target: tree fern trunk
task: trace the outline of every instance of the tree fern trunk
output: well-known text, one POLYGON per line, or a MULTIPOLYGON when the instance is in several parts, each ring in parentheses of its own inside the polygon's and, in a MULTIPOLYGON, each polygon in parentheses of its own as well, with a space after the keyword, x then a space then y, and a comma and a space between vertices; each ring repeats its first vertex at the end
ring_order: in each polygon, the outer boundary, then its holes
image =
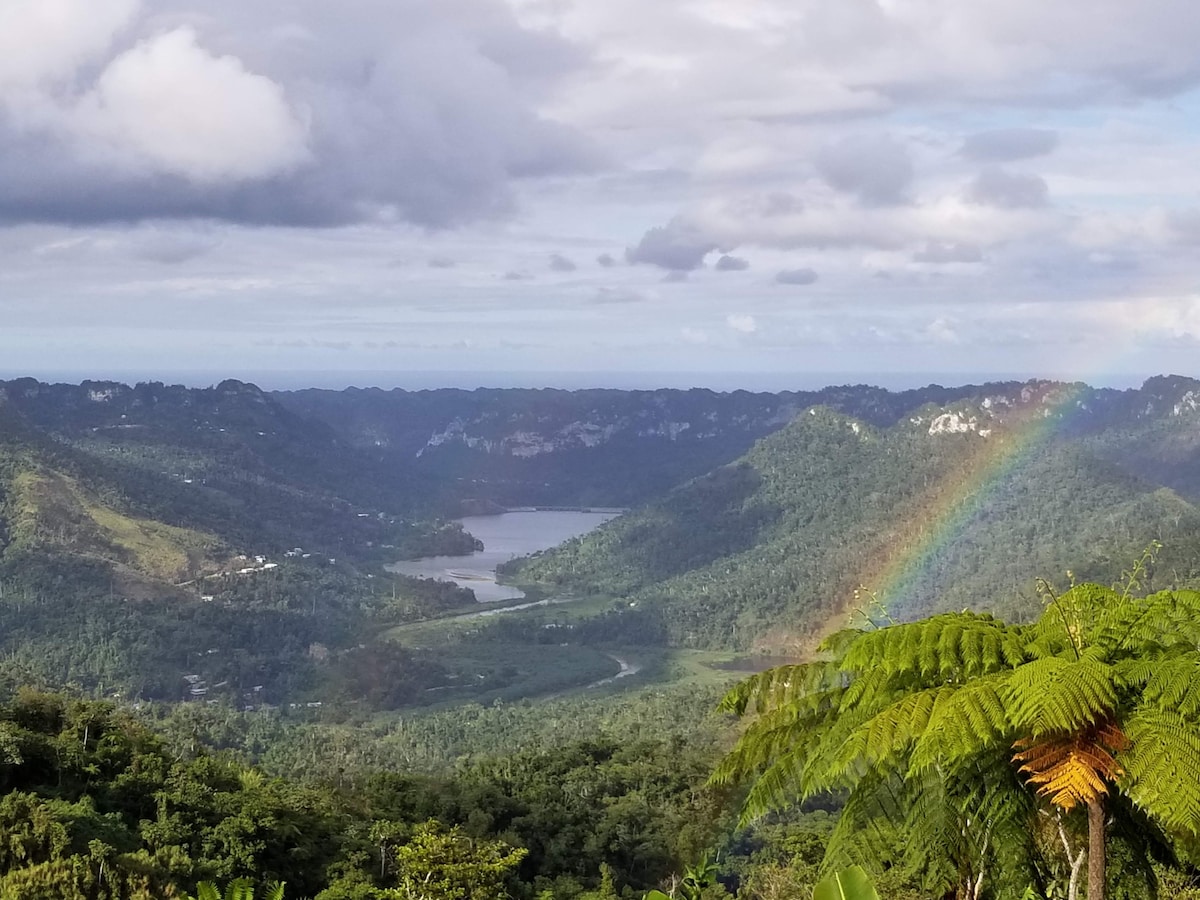
POLYGON ((1088 883, 1087 900, 1104 900, 1105 892, 1105 815, 1101 797, 1088 802, 1088 883))

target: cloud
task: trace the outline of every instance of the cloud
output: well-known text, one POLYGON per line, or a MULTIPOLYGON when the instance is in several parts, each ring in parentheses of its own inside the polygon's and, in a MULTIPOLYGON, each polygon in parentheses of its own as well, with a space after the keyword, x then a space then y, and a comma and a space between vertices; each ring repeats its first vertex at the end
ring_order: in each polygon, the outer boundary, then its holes
POLYGON ((681 283, 688 281, 688 272, 680 270, 673 270, 667 272, 661 279, 661 283, 681 283))
POLYGON ((924 335, 933 342, 956 344, 961 342, 961 338, 953 323, 945 318, 939 317, 928 324, 924 330, 924 335))
POLYGON ((509 270, 501 277, 506 281, 527 281, 532 280, 532 276, 529 273, 515 270, 509 270))
POLYGON ((572 272, 577 269, 577 265, 570 259, 559 253, 554 253, 550 255, 549 265, 549 269, 554 272, 572 272))
POLYGON ((190 232, 169 231, 162 229, 155 229, 134 242, 133 253, 138 258, 165 264, 178 264, 198 258, 214 250, 221 242, 220 238, 210 234, 190 232))
POLYGON ((597 305, 614 305, 640 303, 650 299, 647 295, 635 289, 620 287, 601 287, 592 297, 590 302, 597 305))
POLYGON ((818 153, 814 161, 819 174, 832 187, 855 196, 862 202, 869 205, 893 205, 903 201, 914 174, 913 165, 906 147, 888 135, 851 135, 825 145, 818 153))
POLYGON ((1056 131, 1036 128, 1015 127, 974 133, 966 138, 959 153, 972 161, 990 163, 1006 162, 1041 156, 1051 153, 1058 145, 1059 137, 1056 131))
POLYGON ((1039 176, 1032 174, 1012 173, 997 167, 989 167, 981 172, 971 183, 968 189, 968 198, 978 204, 1006 209, 1037 208, 1048 204, 1048 189, 1045 181, 1039 176))
POLYGON ((919 250, 912 257, 915 262, 938 264, 959 263, 973 263, 982 261, 983 255, 979 247, 971 244, 943 241, 929 241, 919 250))
POLYGON ((455 4, 353 0, 341 5, 213 2, 199 14, 181 0, 146 0, 144 7, 118 0, 48 0, 4 16, 0 57, 0 221, 82 223, 152 219, 217 219, 256 225, 333 226, 359 222, 408 222, 435 229, 506 216, 516 207, 516 185, 523 179, 590 171, 601 163, 601 153, 578 131, 539 112, 545 93, 588 58, 583 50, 552 32, 528 30, 505 5, 489 0, 456 0, 455 4), (35 54, 18 46, 32 37, 46 40, 35 54))
POLYGON ((596 259, 597 263, 602 267, 607 268, 611 268, 617 264, 617 260, 609 253, 601 253, 596 259))
POLYGON ((448 269, 455 268, 457 264, 455 260, 449 257, 443 256, 436 256, 429 259, 427 264, 430 268, 439 269, 448 269))
POLYGON ((714 268, 718 271, 743 271, 749 269, 750 265, 749 261, 743 258, 729 255, 721 255, 717 261, 714 268))
POLYGON ((707 332, 703 330, 688 326, 684 326, 680 331, 680 335, 684 342, 691 344, 700 345, 707 344, 710 338, 707 332))
POLYGON ((141 42, 115 59, 103 71, 94 88, 82 98, 73 117, 73 127, 90 154, 98 152, 119 165, 147 175, 174 175, 205 184, 216 182, 234 183, 284 174, 307 159, 307 129, 288 102, 282 88, 268 78, 249 72, 239 60, 229 56, 216 57, 201 48, 191 28, 181 28, 141 42))
POLYGON ((7 3, 0 14, 0 95, 19 89, 69 83, 78 69, 103 55, 120 31, 130 23, 138 8, 138 0, 37 0, 37 2, 7 3))
POLYGON ((695 270, 703 265, 705 257, 717 248, 717 244, 692 225, 677 216, 666 225, 651 228, 643 236, 637 245, 626 250, 626 260, 633 264, 647 264, 670 270, 683 272, 695 270))
POLYGON ((729 328, 740 333, 749 334, 756 332, 758 328, 756 319, 752 315, 736 314, 731 314, 726 317, 726 323, 729 328))
POLYGON ((1200 243, 1200 209, 1188 209, 1174 210, 1167 214, 1166 221, 1167 227, 1170 233, 1175 239, 1187 244, 1200 243))
POLYGON ((817 281, 819 277, 817 272, 810 268, 800 268, 796 269, 784 270, 777 273, 774 279, 776 283, 784 285, 804 286, 813 284, 817 281))
POLYGON ((793 194, 783 191, 775 191, 765 197, 762 206, 762 215, 769 217, 792 215, 802 213, 804 205, 801 199, 793 194))

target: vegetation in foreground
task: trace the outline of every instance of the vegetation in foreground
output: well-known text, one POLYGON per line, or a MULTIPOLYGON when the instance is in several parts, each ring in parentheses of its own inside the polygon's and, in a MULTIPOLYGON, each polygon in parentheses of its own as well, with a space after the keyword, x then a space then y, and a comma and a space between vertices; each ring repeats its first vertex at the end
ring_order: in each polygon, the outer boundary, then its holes
POLYGON ((929 894, 973 900, 1066 894, 1074 900, 1086 884, 1086 898, 1156 896, 1160 884, 1152 862, 1195 863, 1200 843, 1200 592, 1180 590, 1138 594, 1150 560, 1147 553, 1120 590, 1080 583, 1058 597, 1047 587, 1048 604, 1040 619, 1017 626, 971 612, 938 615, 920 622, 840 632, 825 641, 825 658, 807 664, 776 668, 740 683, 722 703, 737 714, 759 713, 714 772, 713 783, 753 782, 743 808, 747 818, 828 791, 846 791, 843 812, 830 840, 825 864, 864 859, 878 867, 898 866, 917 874, 929 894))

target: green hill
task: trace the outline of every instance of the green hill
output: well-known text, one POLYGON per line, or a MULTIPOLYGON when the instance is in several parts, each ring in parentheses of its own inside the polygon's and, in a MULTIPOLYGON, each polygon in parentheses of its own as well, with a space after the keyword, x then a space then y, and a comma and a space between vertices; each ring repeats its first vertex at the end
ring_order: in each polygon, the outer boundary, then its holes
POLYGON ((1033 396, 978 397, 946 407, 926 407, 897 425, 882 429, 820 407, 761 441, 738 461, 681 486, 661 500, 551 552, 509 566, 510 577, 583 591, 600 591, 629 600, 629 632, 644 631, 647 616, 663 625, 673 644, 703 647, 753 647, 780 652, 802 648, 871 598, 859 589, 876 592, 882 615, 905 619, 938 610, 967 607, 1021 616, 1037 610, 1034 576, 1112 580, 1153 539, 1168 545, 1158 567, 1160 579, 1191 580, 1200 543, 1200 511, 1128 450, 1132 434, 1196 430, 1196 419, 1170 413, 1171 422, 1112 419, 1110 410, 1085 422, 1060 403, 1064 386, 1041 385, 1033 396))

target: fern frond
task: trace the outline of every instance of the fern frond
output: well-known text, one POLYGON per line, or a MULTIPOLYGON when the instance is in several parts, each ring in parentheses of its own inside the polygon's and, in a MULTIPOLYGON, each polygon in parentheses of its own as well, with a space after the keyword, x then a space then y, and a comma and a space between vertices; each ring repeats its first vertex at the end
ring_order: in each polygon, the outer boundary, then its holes
POLYGON ((857 863, 878 871, 896 862, 898 849, 904 844, 898 837, 905 818, 900 796, 902 785, 895 781, 874 776, 863 779, 848 796, 836 825, 827 842, 825 856, 820 870, 822 874, 857 863))
POLYGON ((780 666, 763 671, 741 681, 728 691, 719 704, 719 710, 742 716, 751 708, 758 710, 782 707, 794 702, 810 693, 840 685, 844 679, 836 667, 825 661, 795 665, 780 666))
POLYGON ((1080 731, 1039 741, 1029 739, 1017 741, 1013 760, 1022 764, 1019 771, 1027 775, 1029 783, 1035 786, 1039 795, 1049 799, 1055 805, 1068 811, 1081 804, 1088 804, 1107 794, 1110 784, 1125 773, 1112 754, 1129 747, 1129 739, 1113 721, 1102 721, 1080 731))
POLYGON ((782 808, 795 801, 840 788, 852 787, 861 773, 849 773, 836 765, 836 760, 848 736, 861 725, 865 717, 863 713, 839 714, 828 722, 824 728, 806 733, 786 749, 778 751, 751 788, 744 803, 742 822, 749 822, 773 810, 782 808))
POLYGON ((882 667, 888 673, 911 673, 928 682, 944 681, 954 678, 973 677, 1016 665, 1023 659, 1023 648, 1017 630, 990 616, 965 612, 938 615, 918 622, 890 626, 871 632, 863 633, 846 647, 840 666, 846 672, 863 673, 882 667))
MULTIPOLYGON (((825 658, 840 659, 851 644, 868 631, 860 628, 846 628, 832 634, 823 640, 817 649, 818 654, 825 658)), ((877 630, 872 627, 871 631, 877 630)))
POLYGON ((971 681, 944 694, 925 729, 916 742, 909 760, 909 775, 917 775, 934 766, 961 759, 970 758, 988 748, 1007 742, 1007 736, 1013 731, 1004 687, 1011 673, 1002 672, 971 681))
POLYGON ((1153 704, 1165 709, 1172 710, 1185 717, 1194 717, 1200 710, 1200 653, 1191 650, 1158 660, 1145 682, 1142 697, 1144 702, 1153 704))
POLYGON ((1135 804, 1172 831, 1184 831, 1194 838, 1200 835, 1200 731, 1195 723, 1172 711, 1153 707, 1140 709, 1125 722, 1125 731, 1132 745, 1118 758, 1127 773, 1122 783, 1128 796, 1135 804))
POLYGON ((950 892, 965 858, 973 855, 972 830, 967 826, 952 786, 941 773, 930 771, 922 777, 904 780, 906 815, 903 823, 905 868, 919 878, 922 888, 932 896, 943 896, 950 892))
POLYGON ((894 674, 883 667, 877 667, 870 670, 855 674, 848 685, 842 700, 842 709, 847 710, 862 706, 870 708, 880 705, 881 695, 888 695, 884 703, 891 699, 888 689, 893 682, 894 674))
POLYGON ((755 774, 770 765, 777 755, 791 751, 803 745, 815 745, 814 735, 821 733, 829 720, 837 714, 837 691, 820 695, 808 695, 802 705, 778 708, 761 714, 748 725, 733 748, 720 761, 710 777, 710 782, 716 784, 734 783, 755 774))
POLYGON ((1095 642, 1113 653, 1128 652, 1136 648, 1196 646, 1200 643, 1200 592, 1190 590, 1160 591, 1143 598, 1125 598, 1098 622, 1095 642))
POLYGON ((955 689, 948 687, 937 687, 905 695, 874 715, 848 736, 841 748, 834 765, 839 772, 845 772, 859 766, 874 767, 887 760, 896 758, 921 736, 929 725, 937 704, 955 689))
POLYGON ((1127 598, 1110 587, 1094 583, 1080 583, 1053 600, 1037 623, 1047 636, 1057 630, 1060 637, 1079 652, 1094 639, 1097 624, 1114 610, 1120 608, 1127 598))
POLYGON ((1005 697, 1013 724, 1017 729, 1034 737, 1072 732, 1090 724, 1110 717, 1117 704, 1117 699, 1114 673, 1111 666, 1088 655, 1078 660, 1055 657, 1034 660, 1014 670, 1005 685, 1005 697))

